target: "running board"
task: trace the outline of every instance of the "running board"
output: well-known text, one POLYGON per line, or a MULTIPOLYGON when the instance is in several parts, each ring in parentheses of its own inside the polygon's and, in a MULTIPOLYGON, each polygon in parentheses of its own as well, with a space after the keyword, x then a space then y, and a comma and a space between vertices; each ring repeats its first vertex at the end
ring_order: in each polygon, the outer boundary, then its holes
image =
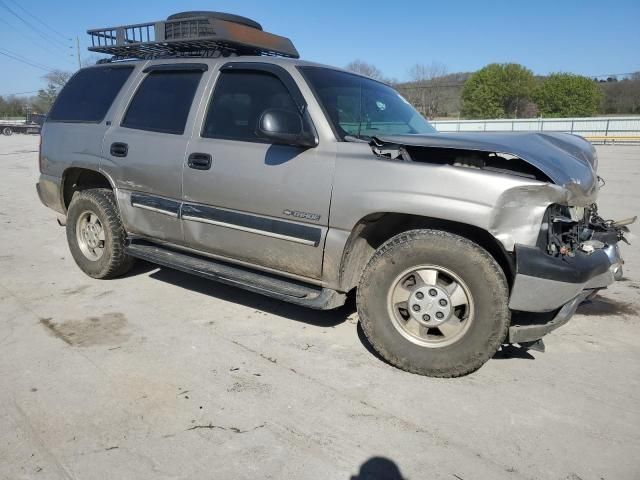
POLYGON ((130 240, 126 248, 126 253, 131 256, 163 266, 189 273, 288 302, 316 309, 325 310, 336 308, 343 305, 346 299, 346 295, 333 290, 307 284, 302 282, 224 262, 145 241, 137 240, 130 240))

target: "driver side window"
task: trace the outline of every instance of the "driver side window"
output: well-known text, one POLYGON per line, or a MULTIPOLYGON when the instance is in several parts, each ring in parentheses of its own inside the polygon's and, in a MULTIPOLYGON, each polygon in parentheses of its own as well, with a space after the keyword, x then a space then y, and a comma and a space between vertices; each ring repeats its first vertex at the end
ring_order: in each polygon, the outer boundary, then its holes
POLYGON ((287 89, 280 79, 270 73, 259 71, 240 70, 236 71, 222 71, 217 81, 209 106, 202 133, 202 137, 208 138, 227 139, 254 142, 265 142, 255 134, 261 114, 267 109, 274 108, 297 111, 295 102, 287 89))

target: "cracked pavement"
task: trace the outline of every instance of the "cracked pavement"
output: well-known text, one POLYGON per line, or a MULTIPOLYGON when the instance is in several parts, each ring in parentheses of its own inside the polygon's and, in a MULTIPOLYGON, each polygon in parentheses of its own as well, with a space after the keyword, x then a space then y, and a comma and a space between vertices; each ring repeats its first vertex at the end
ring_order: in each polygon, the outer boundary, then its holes
MULTIPOLYGON (((142 262, 124 279, 96 281, 79 272, 68 252, 64 230, 57 225, 54 213, 40 204, 34 186, 37 179, 37 136, 0 137, 0 464, 0 478, 92 479, 261 478, 365 479, 364 473, 381 456, 393 461, 405 479, 636 479, 640 474, 640 340, 639 326, 640 256, 637 245, 621 247, 627 261, 625 279, 580 309, 574 320, 546 338, 547 353, 512 351, 500 353, 479 371, 464 378, 448 380, 419 377, 390 367, 371 353, 358 330, 353 305, 331 312, 311 311, 142 262)), ((625 218, 640 211, 640 147, 599 147, 600 173, 608 181, 601 193, 600 211, 606 217, 625 218)))

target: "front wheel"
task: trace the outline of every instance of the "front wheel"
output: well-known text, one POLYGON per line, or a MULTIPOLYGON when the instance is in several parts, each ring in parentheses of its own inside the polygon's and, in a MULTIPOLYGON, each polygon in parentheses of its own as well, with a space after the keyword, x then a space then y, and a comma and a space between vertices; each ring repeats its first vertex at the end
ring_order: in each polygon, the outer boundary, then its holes
POLYGON ((9 127, 5 127, 2 132, 5 136, 9 136, 12 135, 13 132, 11 128, 9 127))
POLYGON ((435 230, 414 230, 399 234, 388 241, 377 250, 365 269, 358 290, 358 310, 363 331, 377 352, 390 363, 409 372, 438 377, 456 377, 475 371, 494 355, 506 337, 510 321, 508 305, 508 286, 504 273, 493 257, 481 247, 468 239, 447 232, 435 230))
POLYGON ((75 193, 68 209, 66 230, 68 243, 72 256, 81 270, 91 277, 101 279, 113 278, 124 274, 132 268, 133 258, 125 254, 125 247, 126 233, 121 221, 113 192, 106 189, 90 189, 75 193))

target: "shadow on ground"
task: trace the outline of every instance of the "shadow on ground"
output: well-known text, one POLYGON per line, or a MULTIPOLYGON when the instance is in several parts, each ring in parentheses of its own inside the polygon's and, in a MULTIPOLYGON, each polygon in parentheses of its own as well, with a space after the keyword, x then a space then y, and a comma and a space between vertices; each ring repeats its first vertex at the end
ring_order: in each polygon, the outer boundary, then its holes
POLYGON ((399 468, 395 462, 385 457, 371 457, 360 466, 358 474, 350 477, 350 480, 404 480, 406 477, 403 477, 399 468))
POLYGON ((589 316, 605 316, 609 315, 628 316, 637 316, 638 314, 636 307, 631 303, 621 301, 617 301, 608 297, 598 295, 593 299, 585 302, 580 305, 576 313, 589 316))
MULTIPOLYGON (((291 304, 241 289, 168 268, 156 266, 147 262, 138 262, 130 275, 144 274, 151 271, 149 277, 160 281, 204 295, 210 296, 225 301, 242 305, 251 308, 317 327, 331 327, 343 323, 356 312, 355 295, 349 295, 346 304, 338 309, 321 311, 291 304)), ((492 357, 499 360, 514 359, 535 360, 535 358, 527 349, 510 345, 505 345, 492 357)), ((358 321, 357 328, 357 334, 361 343, 368 352, 384 363, 390 365, 372 346, 358 321)))
POLYGON ((351 294, 344 306, 333 310, 320 311, 291 304, 241 289, 168 268, 160 268, 150 274, 150 278, 174 285, 197 293, 214 297, 221 300, 242 305, 296 321, 320 327, 329 327, 338 325, 344 322, 356 311, 355 299, 351 294))

